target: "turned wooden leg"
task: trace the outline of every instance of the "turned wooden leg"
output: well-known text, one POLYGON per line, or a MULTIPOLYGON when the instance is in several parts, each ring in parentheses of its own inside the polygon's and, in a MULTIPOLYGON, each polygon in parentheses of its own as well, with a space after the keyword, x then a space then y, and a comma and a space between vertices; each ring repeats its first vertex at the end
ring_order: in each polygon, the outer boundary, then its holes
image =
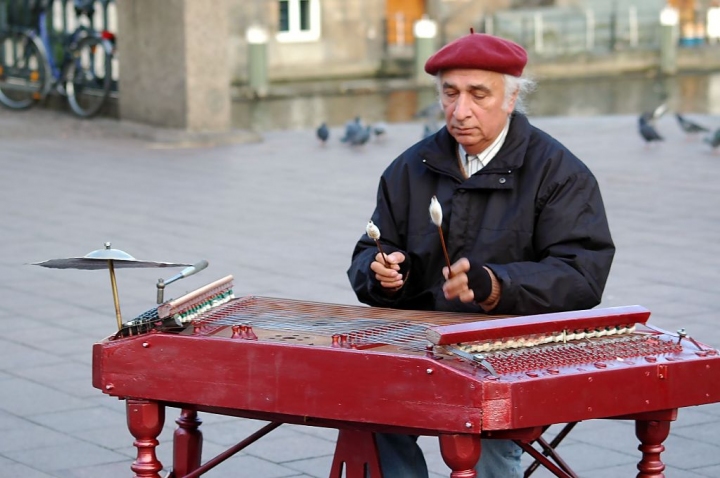
POLYGON ((659 455, 666 449, 662 444, 669 434, 670 428, 670 421, 650 420, 636 420, 636 435, 641 443, 638 448, 642 453, 642 457, 637 466, 639 472, 636 478, 665 478, 664 472, 665 466, 661 460, 659 455))
POLYGON ((179 478, 184 476, 200 467, 201 463, 202 447, 203 438, 202 433, 199 428, 202 422, 199 418, 196 411, 183 409, 179 417, 176 421, 178 427, 174 433, 174 444, 173 473, 175 477, 179 478))
POLYGON ((160 478, 159 472, 163 467, 156 455, 155 450, 159 443, 157 438, 161 431, 164 424, 165 414, 164 406, 152 401, 131 399, 127 399, 126 404, 128 429, 135 438, 134 445, 138 451, 137 458, 130 467, 135 473, 135 478, 160 478))
POLYGON ((474 468, 480 458, 481 452, 481 442, 480 435, 439 435, 440 449, 444 461, 452 471, 451 478, 476 478, 477 475, 474 468))

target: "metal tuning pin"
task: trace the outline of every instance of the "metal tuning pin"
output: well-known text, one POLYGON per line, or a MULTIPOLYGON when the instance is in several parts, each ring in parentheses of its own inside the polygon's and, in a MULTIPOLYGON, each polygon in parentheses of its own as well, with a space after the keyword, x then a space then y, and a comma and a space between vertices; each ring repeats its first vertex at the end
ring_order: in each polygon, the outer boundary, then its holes
POLYGON ((683 328, 677 330, 678 338, 678 344, 680 344, 683 338, 684 339, 687 335, 687 333, 685 329, 683 328))
POLYGON ((706 349, 692 337, 688 334, 684 328, 682 328, 677 331, 678 337, 678 344, 680 344, 683 339, 687 339, 688 340, 700 351, 706 351, 706 349))

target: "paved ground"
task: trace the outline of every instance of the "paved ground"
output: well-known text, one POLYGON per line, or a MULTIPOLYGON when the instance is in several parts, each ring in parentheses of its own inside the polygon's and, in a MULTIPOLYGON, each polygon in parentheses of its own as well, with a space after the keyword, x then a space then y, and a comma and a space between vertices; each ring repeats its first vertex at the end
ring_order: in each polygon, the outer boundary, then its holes
MULTIPOLYGON (((0 478, 128 477, 135 450, 125 425, 124 404, 91 387, 91 344, 114 332, 115 320, 109 277, 106 271, 57 270, 28 265, 40 260, 81 256, 108 242, 140 259, 181 262, 210 261, 208 270, 167 287, 173 297, 228 274, 234 274, 236 294, 254 294, 356 305, 345 275, 354 241, 362 234, 372 208, 378 174, 394 156, 421 136, 420 124, 391 124, 386 138, 352 150, 339 142, 340 130, 333 128, 330 143, 321 147, 310 131, 266 132, 260 142, 211 147, 186 143, 154 143, 136 139, 109 119, 83 123, 63 113, 36 111, 17 113, 0 110, 0 266, 0 478)), ((603 306, 642 304, 653 311, 651 322, 670 331, 683 327, 699 340, 720 347, 717 282, 720 257, 720 157, 697 139, 687 141, 669 115, 657 124, 667 141, 647 149, 639 139, 634 116, 537 118, 533 121, 571 147, 596 173, 602 186, 618 251, 603 306)), ((205 476, 327 477, 335 439, 334 430, 284 426, 205 476)), ((639 454, 632 423, 611 421, 582 422, 560 448, 568 462, 585 478, 635 476, 639 454)), ((663 454, 667 477, 720 477, 720 404, 681 410, 663 454)), ((120 269, 117 273, 122 313, 127 320, 154 305, 156 280, 172 274, 160 269, 120 269)), ((252 421, 203 414, 206 457, 213 456, 262 425, 252 421)), ((434 478, 450 475, 440 457, 435 438, 421 438, 434 478)), ((170 443, 176 412, 170 409, 158 452, 163 464, 171 464, 170 443)), ((720 126, 720 117, 694 117, 714 127, 720 126)))

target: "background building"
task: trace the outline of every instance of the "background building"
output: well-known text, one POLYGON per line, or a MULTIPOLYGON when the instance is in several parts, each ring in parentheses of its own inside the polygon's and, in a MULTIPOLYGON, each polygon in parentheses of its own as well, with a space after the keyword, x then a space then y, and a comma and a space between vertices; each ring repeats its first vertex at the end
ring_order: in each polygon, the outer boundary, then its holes
POLYGON ((413 24, 423 16, 437 23, 436 43, 438 47, 468 32, 470 28, 511 38, 526 47, 530 54, 541 60, 581 53, 605 53, 609 51, 655 50, 659 48, 659 13, 667 4, 679 10, 679 37, 681 46, 696 46, 705 43, 705 17, 712 0, 631 0, 436 0, 230 0, 231 46, 231 76, 235 85, 246 84, 248 75, 247 30, 255 25, 267 31, 267 70, 271 82, 307 79, 406 75, 411 67, 414 50, 413 24))

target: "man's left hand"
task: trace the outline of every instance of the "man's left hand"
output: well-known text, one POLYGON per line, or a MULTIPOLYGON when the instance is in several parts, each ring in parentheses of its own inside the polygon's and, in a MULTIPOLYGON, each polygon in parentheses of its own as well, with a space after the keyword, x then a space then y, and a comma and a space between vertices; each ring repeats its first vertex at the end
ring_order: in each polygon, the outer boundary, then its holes
POLYGON ((488 298, 492 291, 492 280, 487 270, 480 263, 472 263, 466 258, 462 258, 450 266, 452 277, 448 279, 448 267, 443 267, 443 275, 447 280, 443 286, 443 291, 446 299, 451 300, 457 298, 462 302, 466 303, 473 302, 483 302, 488 298))

